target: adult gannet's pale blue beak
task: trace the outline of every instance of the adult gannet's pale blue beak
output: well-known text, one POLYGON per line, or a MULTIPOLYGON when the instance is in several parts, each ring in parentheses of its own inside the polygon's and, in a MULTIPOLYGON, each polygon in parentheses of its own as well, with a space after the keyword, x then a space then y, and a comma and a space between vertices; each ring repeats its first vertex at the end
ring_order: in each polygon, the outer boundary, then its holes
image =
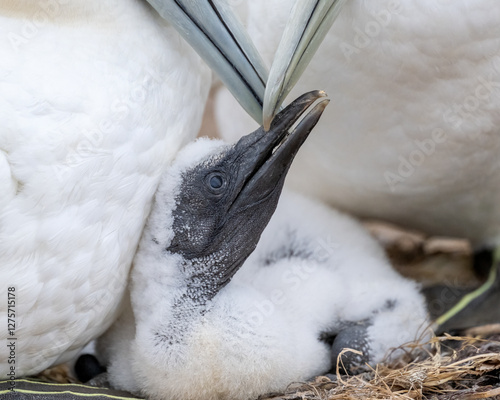
POLYGON ((263 115, 263 127, 268 130, 275 115, 286 97, 305 69, 347 0, 297 0, 292 10, 277 51, 270 71, 264 98, 263 115))
POLYGON ((267 70, 241 23, 228 6, 221 0, 198 1, 194 0, 147 0, 157 11, 161 16, 174 26, 177 30, 215 72, 244 108, 258 123, 262 125, 262 109, 265 86, 267 79, 267 70))

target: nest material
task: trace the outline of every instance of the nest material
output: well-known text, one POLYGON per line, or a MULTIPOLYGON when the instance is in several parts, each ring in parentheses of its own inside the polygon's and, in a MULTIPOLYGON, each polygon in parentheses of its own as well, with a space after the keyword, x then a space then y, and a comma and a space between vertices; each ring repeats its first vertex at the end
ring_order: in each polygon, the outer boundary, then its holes
POLYGON ((340 375, 337 368, 337 375, 332 377, 318 377, 311 383, 291 385, 285 393, 262 396, 258 400, 349 400, 382 399, 409 400, 451 400, 500 399, 500 334, 487 339, 445 336, 434 339, 426 345, 415 345, 406 348, 405 355, 391 362, 378 364, 375 368, 369 367, 369 371, 358 375, 350 376, 340 375))
POLYGON ((73 383, 80 383, 72 374, 70 366, 67 364, 62 364, 57 366, 49 368, 38 374, 32 377, 45 382, 66 384, 73 383))
MULTIPOLYGON (((446 336, 434 338, 430 343, 407 345, 403 355, 389 362, 379 364, 374 368, 368 367, 370 371, 357 375, 349 376, 341 375, 337 370, 337 375, 317 377, 313 382, 291 384, 285 393, 263 395, 258 400, 364 400, 377 399, 412 400, 455 400, 500 399, 500 334, 495 326, 496 333, 486 339, 446 336)), ((75 381, 65 365, 48 370, 37 377, 48 381, 66 383, 75 381)))

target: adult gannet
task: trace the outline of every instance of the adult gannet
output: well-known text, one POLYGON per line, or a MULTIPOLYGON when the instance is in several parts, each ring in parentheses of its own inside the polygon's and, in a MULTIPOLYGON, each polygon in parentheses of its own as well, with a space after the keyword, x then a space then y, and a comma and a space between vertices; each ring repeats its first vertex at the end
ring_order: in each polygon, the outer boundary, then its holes
POLYGON ((0 188, 0 290, 3 299, 0 304, 0 319, 5 322, 0 335, 0 377, 32 374, 70 358, 85 344, 105 331, 115 317, 126 283, 129 268, 163 168, 183 144, 196 136, 211 78, 209 69, 174 29, 174 25, 201 51, 215 69, 231 80, 230 86, 242 94, 250 110, 256 108, 255 87, 263 84, 258 65, 250 65, 253 50, 242 43, 228 12, 215 1, 196 6, 193 2, 151 0, 167 22, 144 0, 91 0, 57 1, 0 0, 0 188))
MULTIPOLYGON (((500 132, 500 3, 494 0, 451 1, 419 0, 398 1, 388 0, 348 0, 317 53, 292 92, 293 96, 315 87, 321 87, 331 94, 336 106, 328 110, 316 129, 317 133, 304 147, 290 171, 290 187, 362 217, 379 218, 422 230, 431 234, 470 238, 475 248, 500 245, 500 132)), ((265 61, 270 65, 276 52, 293 0, 256 1, 246 3, 245 17, 248 30, 265 61)), ((239 133, 251 130, 254 125, 223 91, 218 97, 218 121, 223 138, 233 140, 239 133)), ((305 44, 315 31, 311 30, 298 38, 305 44)), ((286 58, 274 60, 273 68, 290 62, 286 58)), ((293 65, 282 70, 293 76, 293 65)), ((282 72, 280 84, 287 78, 282 72)))
POLYGON ((350 361, 379 361, 388 349, 413 339, 425 321, 426 314, 423 300, 414 283, 402 278, 393 270, 375 241, 352 219, 304 198, 286 194, 268 227, 264 230, 275 209, 287 170, 298 149, 318 119, 326 103, 317 91, 300 97, 277 116, 267 133, 261 128, 232 145, 203 139, 188 145, 180 152, 162 179, 135 258, 132 271, 128 309, 102 339, 99 347, 104 351, 111 385, 154 399, 250 399, 273 390, 283 390, 290 382, 309 378, 330 368, 342 347, 362 349, 365 355, 350 361), (296 128, 290 128, 302 114, 303 118, 296 128))
MULTIPOLYGON (((318 126, 318 134, 307 143, 290 173, 290 186, 360 217, 379 218, 436 235, 456 236, 470 239, 474 248, 490 250, 500 244, 500 161, 498 156, 500 138, 500 4, 494 0, 438 1, 349 0, 336 2, 344 7, 319 50, 292 93, 296 94, 319 85, 334 95, 336 103, 318 126)), ((266 61, 273 61, 264 102, 264 124, 268 122, 304 68, 304 58, 310 59, 331 21, 324 23, 322 10, 336 1, 297 2, 281 44, 277 46, 293 2, 278 0, 273 2, 255 1, 247 4, 246 17, 249 31, 266 61), (298 8, 309 8, 310 18, 302 18, 298 8)), ((233 104, 224 92, 219 97, 219 123, 223 137, 227 139, 254 125, 233 104), (233 118, 222 118, 222 110, 233 118)), ((442 325, 474 297, 487 295, 491 304, 500 302, 500 292, 493 287, 500 265, 493 263, 485 285, 436 321, 442 325)))

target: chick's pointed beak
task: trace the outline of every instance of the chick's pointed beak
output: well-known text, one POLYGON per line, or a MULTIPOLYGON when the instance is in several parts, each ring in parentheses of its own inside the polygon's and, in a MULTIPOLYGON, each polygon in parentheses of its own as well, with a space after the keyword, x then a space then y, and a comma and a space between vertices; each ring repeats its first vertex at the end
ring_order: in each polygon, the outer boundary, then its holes
POLYGON ((318 121, 329 101, 325 92, 321 91, 313 91, 305 94, 297 99, 280 112, 272 122, 270 130, 266 132, 262 127, 256 131, 240 139, 234 149, 238 157, 242 179, 237 190, 237 196, 230 209, 240 212, 248 208, 260 205, 273 211, 282 189, 286 175, 298 151, 318 121), (262 204, 269 201, 275 204, 268 206, 262 204))
POLYGON ((282 103, 302 74, 347 0, 297 0, 293 8, 278 48, 270 71, 264 98, 263 115, 263 127, 268 130, 274 117, 279 110, 282 103))
POLYGON ((278 114, 268 132, 261 128, 250 134, 241 138, 224 156, 224 161, 236 165, 235 171, 232 175, 230 195, 223 201, 226 208, 220 225, 210 239, 207 253, 211 254, 223 246, 231 250, 223 268, 214 275, 218 280, 216 286, 218 290, 227 284, 246 259, 255 249, 262 233, 269 222, 277 206, 287 172, 296 154, 316 124, 329 101, 323 91, 315 91, 303 95, 278 114))
POLYGON ((172 24, 183 37, 215 72, 243 107, 258 123, 262 125, 262 110, 265 85, 267 78, 267 70, 246 31, 229 7, 223 0, 198 1, 194 0, 147 0, 165 20, 172 24))

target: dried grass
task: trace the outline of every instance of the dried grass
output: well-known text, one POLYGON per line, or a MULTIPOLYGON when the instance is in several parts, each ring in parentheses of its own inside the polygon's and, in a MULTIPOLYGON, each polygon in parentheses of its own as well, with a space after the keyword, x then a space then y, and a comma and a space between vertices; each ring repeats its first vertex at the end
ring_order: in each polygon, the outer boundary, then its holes
POLYGON ((351 376, 340 375, 338 367, 336 377, 317 377, 313 383, 291 385, 285 393, 261 396, 259 400, 359 400, 363 399, 430 400, 445 400, 500 399, 500 334, 487 339, 445 336, 436 338, 424 345, 415 344, 405 347, 405 355, 391 362, 382 363, 362 374, 351 376))
MULTIPOLYGON (((455 400, 500 399, 500 335, 496 327, 496 333, 486 339, 467 337, 444 336, 433 338, 429 343, 423 344, 413 343, 404 347, 404 354, 389 362, 381 363, 374 367, 367 366, 368 371, 358 375, 348 376, 340 374, 340 364, 336 375, 317 377, 313 382, 291 384, 285 393, 277 393, 261 396, 258 400, 369 400, 373 399, 416 400, 455 400)), ((68 383, 74 381, 67 366, 60 366, 46 371, 37 377, 51 382, 68 383)))

